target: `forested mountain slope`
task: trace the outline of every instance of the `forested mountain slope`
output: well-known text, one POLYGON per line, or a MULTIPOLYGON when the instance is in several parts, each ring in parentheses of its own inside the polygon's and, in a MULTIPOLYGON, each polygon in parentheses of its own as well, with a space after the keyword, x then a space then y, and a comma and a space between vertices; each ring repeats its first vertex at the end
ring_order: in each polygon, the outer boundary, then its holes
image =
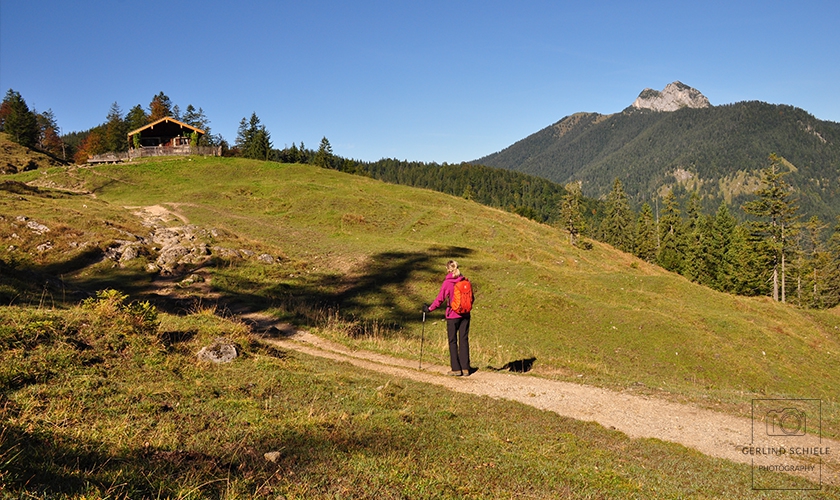
POLYGON ((561 183, 581 180, 584 195, 601 198, 610 190, 613 180, 620 178, 633 201, 639 203, 673 189, 678 196, 696 190, 701 195, 706 211, 712 210, 724 199, 736 210, 757 187, 759 170, 768 165, 768 157, 772 152, 785 159, 791 172, 787 180, 797 190, 802 213, 829 220, 840 213, 840 124, 818 119, 805 111, 791 106, 751 101, 696 109, 683 108, 673 112, 662 112, 630 107, 617 114, 580 113, 569 116, 496 153, 477 159, 475 163, 525 172, 561 183))

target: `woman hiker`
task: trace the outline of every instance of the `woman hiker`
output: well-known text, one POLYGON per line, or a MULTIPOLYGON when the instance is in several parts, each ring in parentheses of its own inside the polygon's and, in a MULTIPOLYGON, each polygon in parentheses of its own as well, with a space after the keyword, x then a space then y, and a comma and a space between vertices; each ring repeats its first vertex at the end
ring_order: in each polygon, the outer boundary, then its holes
POLYGON ((474 298, 471 287, 467 279, 461 274, 456 261, 450 260, 447 264, 447 274, 442 284, 437 298, 428 306, 423 305, 423 312, 431 312, 446 303, 445 319, 446 318, 451 367, 450 376, 467 376, 471 375, 469 344, 470 312, 474 298), (463 293, 459 290, 468 289, 468 296, 463 299, 464 304, 457 303, 453 305, 453 300, 456 296, 455 287, 459 282, 467 282, 459 286, 458 301, 463 293))

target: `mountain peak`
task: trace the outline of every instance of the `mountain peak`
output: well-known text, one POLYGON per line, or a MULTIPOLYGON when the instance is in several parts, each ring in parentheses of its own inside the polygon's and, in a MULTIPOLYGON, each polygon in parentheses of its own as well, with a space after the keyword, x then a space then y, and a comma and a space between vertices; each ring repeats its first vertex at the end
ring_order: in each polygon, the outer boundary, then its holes
POLYGON ((684 107, 697 108, 705 108, 711 106, 709 100, 699 91, 679 81, 676 81, 667 85, 661 92, 653 89, 647 88, 640 93, 637 99, 633 102, 632 107, 642 109, 650 109, 656 111, 675 111, 684 107))

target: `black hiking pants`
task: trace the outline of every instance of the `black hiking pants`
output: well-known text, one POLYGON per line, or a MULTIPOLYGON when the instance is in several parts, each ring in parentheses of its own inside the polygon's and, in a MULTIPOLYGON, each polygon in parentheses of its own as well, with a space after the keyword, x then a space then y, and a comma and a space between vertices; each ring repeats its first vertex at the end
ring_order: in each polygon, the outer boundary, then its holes
POLYGON ((452 319, 447 319, 447 328, 451 367, 452 371, 467 371, 469 374, 470 366, 469 339, 470 317, 471 316, 467 315, 460 318, 452 319))

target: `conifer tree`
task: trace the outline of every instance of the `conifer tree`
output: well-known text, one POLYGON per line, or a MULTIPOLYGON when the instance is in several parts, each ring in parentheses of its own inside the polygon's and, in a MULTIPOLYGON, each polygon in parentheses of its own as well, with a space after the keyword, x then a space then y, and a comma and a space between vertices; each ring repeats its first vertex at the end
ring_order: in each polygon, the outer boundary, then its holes
POLYGON ((714 218, 706 215, 702 214, 693 222, 686 222, 683 227, 683 233, 680 239, 680 251, 682 255, 682 273, 694 281, 708 287, 717 288, 717 273, 719 256, 714 253, 714 218), (688 232, 687 228, 693 226, 693 231, 688 232))
POLYGON ((239 150, 241 155, 246 145, 250 139, 250 135, 248 127, 248 121, 244 116, 240 121, 237 131, 237 135, 235 140, 234 145, 239 150))
POLYGON ((832 235, 829 240, 828 245, 828 253, 826 257, 827 265, 823 268, 826 275, 824 282, 824 288, 820 295, 822 306, 830 308, 840 304, 840 216, 838 216, 832 235))
POLYGON ((299 163, 300 156, 300 152, 297 146, 293 141, 291 148, 289 148, 286 161, 289 163, 299 163))
POLYGON ((103 142, 104 151, 117 152, 128 150, 127 133, 128 131, 122 115, 122 110, 116 101, 111 106, 106 119, 103 142))
POLYGON ((704 274, 704 267, 706 263, 707 241, 705 241, 710 225, 706 224, 701 209, 699 194, 694 190, 689 199, 686 208, 686 220, 683 226, 683 235, 684 255, 681 273, 692 281, 701 282, 700 276, 704 274))
POLYGON ((325 137, 323 137, 320 143, 319 148, 315 155, 314 164, 323 168, 331 168, 333 161, 333 152, 329 140, 325 137))
POLYGON ((2 103, 2 111, 0 114, 2 121, 0 129, 6 133, 12 141, 29 148, 36 148, 39 134, 35 115, 29 108, 20 93, 13 90, 9 89, 2 103))
POLYGON ((582 196, 580 183, 574 182, 565 185, 566 193, 561 199, 560 214, 560 221, 561 227, 569 233, 569 242, 573 245, 577 245, 579 237, 585 232, 586 227, 581 208, 581 202, 582 196))
POLYGON ((681 273, 683 270, 684 256, 683 235, 683 224, 675 195, 670 191, 664 201, 665 205, 663 215, 659 223, 660 246, 657 261, 660 266, 671 271, 681 273))
POLYGON ((756 237, 745 225, 740 224, 735 227, 728 252, 732 255, 732 260, 738 264, 728 278, 727 285, 731 288, 727 291, 740 295, 755 296, 766 295, 770 289, 768 279, 766 242, 760 238, 756 237))
POLYGON ((272 153, 272 146, 269 133, 254 111, 248 121, 243 117, 239 125, 235 146, 239 149, 239 154, 244 157, 248 158, 264 160, 270 160, 272 153))
POLYGON ((737 258, 732 247, 732 242, 737 221, 731 214, 725 201, 722 201, 712 222, 707 257, 710 262, 707 268, 712 278, 711 286, 717 290, 728 291, 732 288, 731 277, 737 265, 737 258))
POLYGON ((141 105, 137 104, 129 110, 124 119, 126 126, 126 133, 133 131, 144 126, 150 122, 149 118, 141 105))
POLYGON ((657 253, 656 242, 657 237, 656 232, 657 230, 652 209, 647 202, 642 205, 638 218, 635 245, 635 255, 648 262, 655 262, 657 253))
POLYGON ((785 273, 786 255, 790 250, 789 246, 796 232, 795 224, 797 217, 796 213, 798 209, 791 198, 791 188, 783 178, 787 172, 781 171, 780 165, 782 160, 774 153, 769 156, 770 165, 762 170, 762 186, 756 193, 757 199, 745 203, 742 208, 745 212, 764 219, 753 222, 753 226, 757 233, 764 236, 769 246, 772 270, 773 300, 785 302, 786 277, 785 273))
POLYGON ((209 145, 215 145, 216 140, 212 134, 209 125, 210 121, 206 116, 202 108, 200 107, 196 110, 192 104, 189 104, 184 113, 181 121, 200 130, 204 131, 204 135, 199 139, 198 144, 202 146, 209 145))
POLYGON ((605 211, 605 216, 601 224, 601 232, 603 237, 603 241, 611 245, 616 248, 629 253, 633 250, 634 231, 635 225, 634 217, 621 181, 616 177, 613 186, 612 191, 608 194, 605 211))
POLYGON ((800 239, 798 257, 798 261, 795 266, 797 271, 797 284, 796 289, 798 301, 798 305, 804 305, 819 308, 824 307, 823 292, 826 287, 827 279, 832 273, 831 253, 826 246, 822 236, 823 231, 828 228, 827 224, 822 223, 816 215, 804 224, 800 233, 800 239))
POLYGON ((265 126, 260 126, 254 134, 252 142, 246 150, 246 157, 255 159, 266 160, 271 160, 272 146, 270 135, 265 126))

